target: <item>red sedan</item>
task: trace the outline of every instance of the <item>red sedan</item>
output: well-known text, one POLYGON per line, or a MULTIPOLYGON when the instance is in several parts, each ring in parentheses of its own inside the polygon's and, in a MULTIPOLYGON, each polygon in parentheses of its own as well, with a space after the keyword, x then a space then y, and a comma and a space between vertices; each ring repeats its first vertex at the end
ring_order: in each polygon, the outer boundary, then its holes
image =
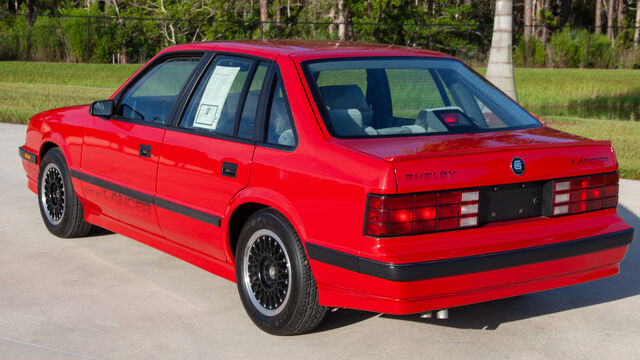
POLYGON ((86 235, 94 225, 124 234, 237 283, 241 301, 255 325, 272 334, 302 334, 318 326, 329 307, 343 307, 395 314, 420 313, 575 284, 617 274, 635 231, 618 216, 618 163, 610 142, 590 140, 548 128, 460 61, 440 53, 398 47, 328 42, 282 41, 247 41, 174 45, 155 56, 106 101, 42 112, 32 118, 20 153, 31 191, 37 194, 44 223, 53 234, 66 238, 86 235))

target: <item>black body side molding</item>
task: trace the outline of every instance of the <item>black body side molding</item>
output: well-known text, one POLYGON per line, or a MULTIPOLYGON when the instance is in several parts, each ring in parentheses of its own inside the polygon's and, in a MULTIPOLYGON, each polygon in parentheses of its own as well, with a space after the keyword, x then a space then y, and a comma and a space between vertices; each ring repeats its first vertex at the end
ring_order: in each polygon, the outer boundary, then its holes
POLYGON ((217 216, 194 209, 148 194, 144 193, 101 179, 95 177, 76 170, 70 170, 71 176, 77 179, 88 183, 135 199, 191 218, 219 227, 221 223, 221 218, 217 216))

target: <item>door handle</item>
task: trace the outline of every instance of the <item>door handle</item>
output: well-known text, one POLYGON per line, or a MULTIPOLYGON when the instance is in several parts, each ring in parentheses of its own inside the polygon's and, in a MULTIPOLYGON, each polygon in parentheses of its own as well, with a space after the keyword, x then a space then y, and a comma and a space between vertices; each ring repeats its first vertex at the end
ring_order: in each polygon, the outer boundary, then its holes
POLYGON ((222 166, 221 175, 224 176, 234 178, 236 177, 237 169, 238 165, 234 163, 224 162, 223 161, 222 166))
POLYGON ((150 145, 141 144, 140 147, 139 152, 139 156, 144 157, 150 158, 151 156, 151 154, 152 146, 150 145))

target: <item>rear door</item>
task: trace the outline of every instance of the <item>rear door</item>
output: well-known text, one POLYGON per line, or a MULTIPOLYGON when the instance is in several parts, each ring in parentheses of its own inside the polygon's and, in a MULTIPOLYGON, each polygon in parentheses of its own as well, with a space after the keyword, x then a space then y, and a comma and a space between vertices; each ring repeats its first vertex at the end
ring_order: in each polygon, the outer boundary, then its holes
POLYGON ((166 132, 159 161, 157 191, 158 218, 163 232, 168 239, 221 260, 227 259, 222 245, 221 220, 232 197, 248 184, 254 150, 256 119, 264 97, 262 89, 270 67, 270 62, 257 59, 232 55, 216 55, 205 71, 185 105, 184 110, 177 123, 166 132))
POLYGON ((87 199, 99 213, 140 229, 157 235, 161 234, 157 220, 153 199, 156 188, 156 180, 157 168, 167 121, 178 96, 199 62, 202 54, 167 55, 153 64, 127 87, 116 102, 116 115, 109 119, 90 116, 85 130, 81 168, 74 176, 83 181, 83 188, 87 199))

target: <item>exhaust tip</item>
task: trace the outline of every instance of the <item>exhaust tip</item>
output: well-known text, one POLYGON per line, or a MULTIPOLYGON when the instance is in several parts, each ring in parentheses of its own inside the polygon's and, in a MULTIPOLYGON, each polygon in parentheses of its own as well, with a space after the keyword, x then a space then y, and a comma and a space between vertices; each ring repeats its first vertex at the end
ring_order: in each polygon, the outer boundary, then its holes
POLYGON ((447 319, 449 318, 448 309, 441 309, 436 312, 436 318, 439 319, 447 319))
POLYGON ((439 309, 441 310, 429 311, 420 313, 419 317, 422 319, 430 319, 434 318, 439 319, 448 319, 449 315, 448 314, 448 309, 439 309))

